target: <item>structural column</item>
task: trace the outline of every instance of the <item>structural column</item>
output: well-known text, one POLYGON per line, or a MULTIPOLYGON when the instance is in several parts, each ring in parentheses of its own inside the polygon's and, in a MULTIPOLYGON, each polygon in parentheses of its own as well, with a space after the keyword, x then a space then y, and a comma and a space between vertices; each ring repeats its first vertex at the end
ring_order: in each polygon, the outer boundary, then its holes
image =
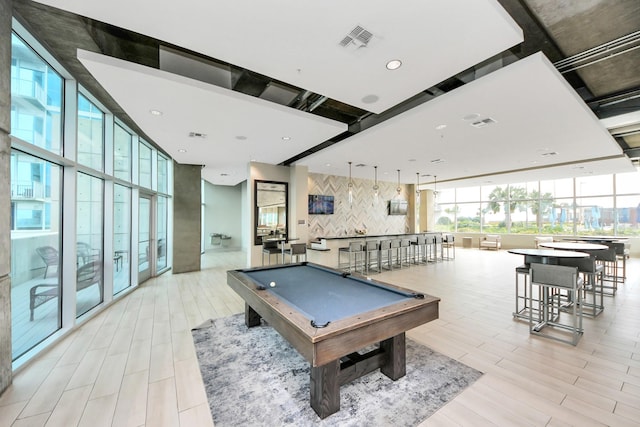
POLYGON ((10 208, 11 204, 10 197, 10 110, 11 98, 10 94, 12 4, 12 0, 0 0, 0 394, 11 384, 12 376, 11 299, 11 284, 10 271, 11 251, 10 208))
POLYGON ((172 268, 174 273, 181 273, 201 270, 201 261, 201 165, 185 165, 174 162, 174 184, 173 203, 174 211, 173 258, 172 268))

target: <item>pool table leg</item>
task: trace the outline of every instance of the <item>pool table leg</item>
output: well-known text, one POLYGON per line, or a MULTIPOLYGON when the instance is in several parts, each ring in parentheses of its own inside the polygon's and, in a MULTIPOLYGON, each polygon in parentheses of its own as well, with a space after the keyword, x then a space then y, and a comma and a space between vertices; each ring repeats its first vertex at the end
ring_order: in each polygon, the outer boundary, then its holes
POLYGON ((406 349, 405 332, 385 340, 380 343, 381 348, 387 355, 385 362, 380 368, 382 373, 394 381, 406 375, 406 349))
POLYGON ((261 322, 261 316, 251 307, 245 301, 245 325, 248 327, 259 326, 261 322))
POLYGON ((323 419, 340 410, 340 383, 339 379, 340 367, 340 359, 318 367, 311 367, 310 384, 311 406, 322 420, 323 419))

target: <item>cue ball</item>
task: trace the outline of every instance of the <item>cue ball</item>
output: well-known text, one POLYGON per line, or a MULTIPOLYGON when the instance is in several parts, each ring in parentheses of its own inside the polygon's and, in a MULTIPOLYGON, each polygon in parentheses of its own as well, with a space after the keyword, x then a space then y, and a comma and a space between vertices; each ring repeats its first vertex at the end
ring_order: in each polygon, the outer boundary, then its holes
POLYGON ((270 287, 275 287, 276 285, 277 284, 273 281, 269 283, 270 287))

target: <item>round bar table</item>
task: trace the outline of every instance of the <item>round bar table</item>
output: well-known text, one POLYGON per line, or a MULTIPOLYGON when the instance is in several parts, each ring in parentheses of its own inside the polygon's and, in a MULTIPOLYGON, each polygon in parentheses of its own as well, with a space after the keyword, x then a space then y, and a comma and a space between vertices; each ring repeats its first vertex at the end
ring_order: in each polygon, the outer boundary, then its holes
POLYGON ((609 249, 607 245, 593 243, 577 242, 543 242, 539 243, 540 248, 541 247, 559 250, 574 251, 585 251, 604 250, 609 249))

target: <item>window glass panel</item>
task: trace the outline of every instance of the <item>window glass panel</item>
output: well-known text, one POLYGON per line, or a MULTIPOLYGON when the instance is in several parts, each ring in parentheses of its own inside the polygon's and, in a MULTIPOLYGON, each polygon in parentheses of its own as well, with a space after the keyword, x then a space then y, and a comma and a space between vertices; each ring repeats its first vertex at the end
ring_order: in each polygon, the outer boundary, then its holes
POLYGON ((460 188, 456 189, 456 201, 459 203, 480 201, 480 187, 466 187, 464 188, 460 188))
POLYGON ((573 197, 573 178, 566 179, 562 179, 549 181, 540 181, 540 190, 542 194, 548 193, 557 198, 573 197))
POLYGON ((13 150, 10 158, 11 166, 11 286, 12 358, 14 360, 35 346, 60 328, 61 324, 60 277, 61 247, 60 241, 61 167, 13 150))
POLYGON ((77 219, 76 266, 77 278, 76 313, 78 317, 99 304, 103 301, 103 276, 102 272, 103 258, 103 180, 81 173, 77 174, 77 219))
POLYGON ((480 224, 480 213, 481 207, 480 203, 457 203, 457 232, 480 232, 481 227, 480 224))
POLYGON ((455 193, 455 189, 447 189, 443 190, 438 190, 437 199, 437 203, 445 204, 450 203, 454 203, 456 194, 455 193))
POLYGON ((640 171, 636 171, 638 172, 634 172, 616 175, 616 194, 636 194, 640 193, 640 171))
POLYGON ((168 193, 168 162, 166 158, 158 154, 158 161, 157 159, 158 169, 158 186, 157 191, 161 193, 168 193))
POLYGON ((131 232, 131 189, 120 185, 114 184, 114 235, 113 239, 114 257, 114 267, 113 290, 114 295, 129 287, 131 283, 130 252, 131 232))
POLYGON ((511 233, 534 234, 538 234, 538 218, 539 204, 537 201, 529 200, 522 200, 517 203, 515 209, 510 215, 511 226, 510 231, 511 233))
POLYGON ((140 273, 150 269, 150 256, 149 249, 151 234, 150 236, 151 228, 150 222, 151 210, 151 200, 145 197, 140 197, 139 202, 139 224, 138 247, 138 272, 140 273))
POLYGON ((116 124, 114 127, 114 176, 122 180, 131 181, 131 158, 132 136, 120 126, 116 124))
POLYGON ((613 175, 606 175, 604 176, 585 176, 576 178, 576 197, 593 196, 609 195, 613 194, 613 175))
POLYGON ((62 119, 63 79, 17 35, 12 33, 11 98, 11 133, 20 139, 57 154, 62 154, 62 119))
POLYGON ((152 152, 151 148, 141 142, 139 145, 139 185, 149 189, 151 189, 151 156, 152 152))
POLYGON ((614 231, 614 220, 613 197, 594 197, 590 198, 576 198, 576 229, 578 235, 612 235, 614 231))
POLYGON ((564 199, 554 199, 552 206, 549 211, 547 216, 545 218, 545 223, 542 232, 546 234, 573 234, 574 211, 573 206, 573 199, 566 198, 564 199))
POLYGON ((453 203, 439 203, 435 209, 435 219, 434 217, 435 225, 434 227, 436 231, 452 232, 455 231, 456 211, 456 205, 453 203))
POLYGON ((78 124, 77 159, 78 163, 92 168, 96 170, 103 171, 104 132, 104 114, 97 107, 81 94, 78 94, 78 124))
POLYGON ((160 271, 167 267, 167 205, 167 198, 165 197, 159 196, 157 200, 157 240, 158 244, 157 251, 157 271, 160 271))
POLYGON ((617 234, 627 236, 640 236, 640 195, 636 195, 632 196, 620 196, 616 198, 617 224, 617 234))

